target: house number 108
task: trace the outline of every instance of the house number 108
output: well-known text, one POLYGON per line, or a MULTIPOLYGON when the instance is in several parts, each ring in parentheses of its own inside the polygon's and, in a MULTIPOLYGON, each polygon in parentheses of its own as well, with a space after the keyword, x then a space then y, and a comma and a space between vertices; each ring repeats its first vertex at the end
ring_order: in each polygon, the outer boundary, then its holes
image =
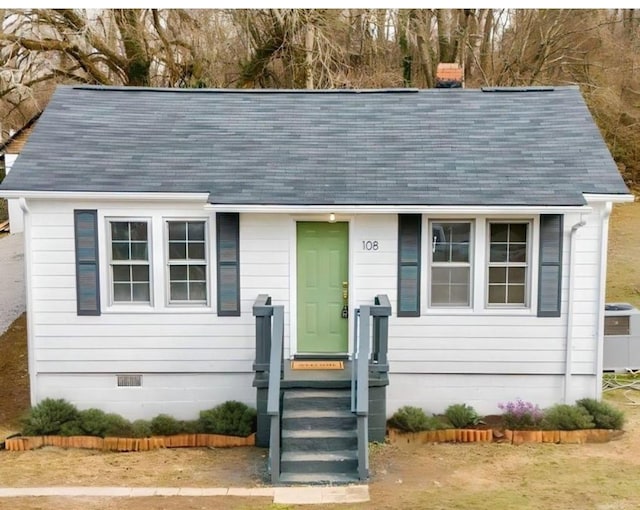
POLYGON ((378 251, 379 247, 379 245, 378 241, 374 240, 375 241, 369 240, 365 240, 367 241, 362 241, 362 249, 366 251, 378 251))

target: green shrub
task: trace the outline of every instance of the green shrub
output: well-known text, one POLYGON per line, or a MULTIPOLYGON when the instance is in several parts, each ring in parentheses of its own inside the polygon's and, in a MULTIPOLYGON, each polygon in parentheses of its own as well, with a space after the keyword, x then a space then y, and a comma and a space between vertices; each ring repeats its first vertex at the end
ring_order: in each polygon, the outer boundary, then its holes
POLYGON ((202 429, 201 424, 199 420, 184 420, 179 422, 180 429, 182 433, 191 434, 195 434, 203 432, 202 429))
POLYGON ((481 420, 474 408, 465 404, 452 404, 445 411, 445 417, 454 428, 462 428, 474 426, 479 424, 481 420))
POLYGON ((62 426, 68 422, 75 422, 78 417, 78 411, 74 405, 62 399, 55 399, 47 398, 31 409, 28 414, 23 423, 23 435, 29 436, 44 435, 54 435, 60 433, 62 426))
POLYGON ((541 424, 543 429, 550 430, 578 430, 594 428, 594 420, 586 409, 578 405, 558 404, 546 410, 541 424))
POLYGON ((84 431, 79 420, 67 422, 62 425, 60 430, 59 435, 64 436, 79 436, 88 435, 84 431))
POLYGON ((201 411, 199 420, 202 432, 246 437, 255 431, 256 423, 256 410, 238 401, 228 401, 219 405, 212 409, 201 411))
POLYGON ((416 432, 428 430, 435 430, 445 428, 445 425, 437 418, 433 416, 429 416, 420 408, 412 406, 404 406, 399 409, 389 418, 388 423, 389 426, 408 432, 416 432))
POLYGON ((624 413, 620 410, 616 409, 611 405, 605 402, 596 400, 594 399, 587 398, 576 401, 576 404, 585 409, 592 417, 596 428, 622 430, 625 420, 624 413))
POLYGON ((178 434, 182 432, 182 426, 180 421, 169 415, 165 414, 160 414, 152 419, 150 424, 153 435, 171 435, 178 434))
POLYGON ((132 422, 131 425, 132 437, 137 438, 142 438, 151 437, 152 433, 151 425, 149 421, 141 419, 139 419, 132 422))
POLYGON ((503 411, 502 418, 503 424, 505 428, 513 430, 532 430, 539 429, 544 414, 537 404, 536 404, 519 399, 498 404, 498 408, 503 411))
POLYGON ((79 412, 79 420, 80 426, 84 432, 84 434, 93 436, 104 437, 109 426, 109 420, 107 417, 107 413, 97 408, 90 408, 79 412))
POLYGON ((105 415, 106 428, 104 432, 105 436, 116 437, 132 437, 133 435, 132 425, 130 421, 115 413, 109 413, 105 415))

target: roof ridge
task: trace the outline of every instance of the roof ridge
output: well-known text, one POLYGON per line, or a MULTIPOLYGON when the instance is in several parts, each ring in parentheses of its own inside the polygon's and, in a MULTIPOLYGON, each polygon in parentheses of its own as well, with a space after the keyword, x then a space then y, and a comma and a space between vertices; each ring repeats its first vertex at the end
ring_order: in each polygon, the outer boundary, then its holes
POLYGON ((418 93, 421 89, 415 88, 391 88, 369 89, 267 89, 241 89, 219 88, 180 88, 156 87, 105 86, 94 85, 74 85, 69 88, 77 90, 121 91, 134 92, 165 92, 188 93, 245 93, 268 94, 294 93, 299 94, 322 94, 329 93, 333 94, 346 93, 350 94, 395 93, 418 93))

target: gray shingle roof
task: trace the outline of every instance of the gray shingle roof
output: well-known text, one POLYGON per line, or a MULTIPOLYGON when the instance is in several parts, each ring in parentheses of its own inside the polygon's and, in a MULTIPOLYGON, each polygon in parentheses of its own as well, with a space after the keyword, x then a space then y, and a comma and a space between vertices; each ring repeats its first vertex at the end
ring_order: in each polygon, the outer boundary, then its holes
POLYGON ((211 204, 394 205, 582 205, 582 192, 621 194, 628 192, 577 88, 569 87, 529 91, 521 89, 483 91, 470 89, 383 91, 248 91, 59 87, 1 189, 18 190, 165 192, 209 192, 211 204))

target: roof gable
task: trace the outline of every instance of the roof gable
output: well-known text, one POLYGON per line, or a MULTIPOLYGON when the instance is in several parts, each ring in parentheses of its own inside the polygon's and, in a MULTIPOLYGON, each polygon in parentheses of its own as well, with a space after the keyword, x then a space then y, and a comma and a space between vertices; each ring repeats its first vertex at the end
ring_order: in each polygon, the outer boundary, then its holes
POLYGON ((628 193, 624 183, 577 88, 454 90, 332 91, 261 91, 74 87, 59 87, 2 188, 20 190, 135 192, 209 192, 212 204, 390 205, 582 205, 582 193, 628 193))

